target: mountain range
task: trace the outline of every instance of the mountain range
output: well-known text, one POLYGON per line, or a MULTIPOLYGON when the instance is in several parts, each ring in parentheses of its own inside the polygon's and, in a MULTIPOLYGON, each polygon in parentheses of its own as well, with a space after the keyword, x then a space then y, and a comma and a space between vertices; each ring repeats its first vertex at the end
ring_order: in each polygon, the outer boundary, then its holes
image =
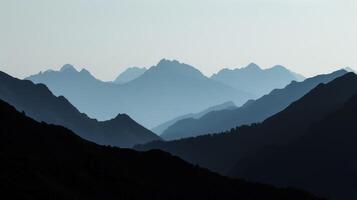
POLYGON ((208 171, 200 167, 189 164, 178 158, 160 151, 138 152, 132 150, 101 146, 82 139, 66 128, 37 122, 29 118, 23 113, 18 112, 15 108, 0 100, 0 119, 1 123, 0 132, 0 160, 1 164, 0 179, 1 197, 9 199, 132 199, 235 199, 272 199, 283 200, 287 199, 296 200, 313 200, 317 198, 305 192, 292 189, 278 189, 270 186, 238 180, 230 179, 208 171))
POLYGON ((357 97, 357 75, 353 73, 348 73, 326 84, 321 83, 301 98, 291 104, 282 111, 272 116, 260 123, 241 126, 233 129, 227 133, 203 136, 167 142, 153 142, 146 145, 138 145, 137 150, 160 149, 179 156, 190 162, 227 175, 244 177, 248 180, 295 187, 299 187, 331 199, 357 199, 354 183, 357 177, 356 159, 353 157, 357 150, 355 132, 357 97))
MULTIPOLYGON (((125 114, 120 114, 108 121, 99 121, 90 118, 85 114, 79 112, 67 99, 62 96, 57 97, 52 94, 44 84, 35 84, 27 80, 21 80, 12 77, 0 71, 0 99, 5 101, 16 107, 16 110, 23 111, 32 118, 40 122, 43 121, 47 123, 65 126, 75 132, 80 136, 100 144, 111 145, 122 147, 131 147, 136 144, 146 143, 155 140, 161 140, 158 136, 142 126, 125 114)), ((64 71, 71 70, 71 68, 63 69, 64 71)))
POLYGON ((31 80, 35 83, 44 83, 56 96, 63 95, 77 107, 82 112, 84 112, 90 116, 102 120, 113 118, 118 113, 126 113, 135 119, 141 124, 149 128, 155 127, 168 120, 185 114, 198 112, 211 106, 219 104, 228 101, 233 101, 236 105, 240 105, 249 99, 254 98, 254 96, 246 92, 239 91, 233 88, 204 76, 200 71, 189 65, 175 61, 163 59, 157 65, 150 68, 137 78, 124 84, 117 84, 105 82, 95 79, 88 71, 83 69, 79 72, 72 66, 66 65, 59 71, 49 71, 28 77, 27 80, 31 80))
POLYGON ((312 89, 321 83, 327 83, 332 80, 347 73, 345 70, 339 70, 332 73, 324 75, 319 75, 305 80, 301 82, 294 81, 282 89, 276 89, 256 100, 251 100, 249 101, 239 108, 226 110, 218 110, 206 113, 206 114, 198 118, 191 118, 189 117, 183 118, 165 129, 161 135, 165 140, 170 140, 183 138, 197 136, 209 133, 215 133, 225 131, 240 125, 260 122, 284 109, 290 104, 303 96, 312 89))
POLYGON ((283 88, 292 81, 303 81, 305 78, 301 75, 291 71, 280 65, 277 65, 271 68, 265 69, 261 69, 256 63, 252 63, 243 68, 229 69, 226 68, 221 70, 217 73, 211 76, 212 79, 223 83, 232 87, 238 90, 244 91, 252 93, 256 96, 259 97, 268 93, 275 89, 283 88))

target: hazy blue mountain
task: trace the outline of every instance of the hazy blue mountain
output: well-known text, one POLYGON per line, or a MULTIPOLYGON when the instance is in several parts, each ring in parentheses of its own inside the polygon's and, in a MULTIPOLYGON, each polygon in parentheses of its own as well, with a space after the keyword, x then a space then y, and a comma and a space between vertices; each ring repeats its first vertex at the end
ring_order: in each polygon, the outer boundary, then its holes
MULTIPOLYGON (((14 106, 20 111, 24 111, 27 115, 40 122, 43 121, 52 124, 62 125, 72 130, 82 137, 100 144, 113 145, 123 147, 131 147, 136 144, 144 143, 155 140, 161 140, 158 136, 137 123, 125 114, 120 114, 108 121, 99 121, 90 118, 86 115, 80 112, 65 98, 63 96, 57 97, 52 94, 45 85, 41 84, 36 85, 30 81, 16 79, 0 71, 0 98, 14 106)), ((74 69, 66 67, 62 70, 72 70, 74 69)))
POLYGON ((238 90, 245 91, 252 93, 259 97, 268 93, 275 89, 284 87, 292 81, 300 81, 305 80, 303 76, 291 71, 280 65, 277 65, 271 68, 267 69, 262 69, 254 63, 250 63, 247 67, 243 68, 229 69, 221 69, 218 73, 214 74, 211 78, 217 81, 219 81, 234 88, 238 90))
POLYGON ((129 67, 131 68, 128 68, 117 77, 114 81, 116 83, 121 84, 126 83, 133 80, 137 78, 146 72, 148 70, 145 68, 133 67, 129 67))
MULTIPOLYGON (((356 191, 357 187, 355 183, 357 179, 357 159, 355 158, 357 153, 357 148, 356 144, 357 140, 357 95, 355 95, 343 104, 339 102, 339 108, 311 126, 295 141, 286 145, 273 146, 257 153, 253 156, 247 158, 238 162, 230 172, 230 176, 241 177, 251 181, 258 181, 283 186, 291 186, 305 189, 330 199, 334 199, 338 200, 342 199, 349 200, 357 199, 356 191)), ((346 88, 354 87, 357 94, 357 82, 356 78, 350 77, 350 81, 345 80, 330 86, 321 86, 312 96, 306 96, 300 104, 295 106, 306 109, 317 104, 327 104, 323 102, 344 96, 345 92, 337 91, 346 88)), ((295 117, 304 119, 304 115, 296 116, 295 117)))
POLYGON ((107 104, 102 104, 99 109, 98 106, 100 103, 101 96, 113 90, 107 88, 114 84, 112 83, 107 83, 99 80, 92 76, 87 70, 83 69, 81 71, 77 71, 72 65, 66 63, 59 71, 49 70, 27 77, 26 80, 30 80, 35 83, 42 83, 46 85, 51 91, 54 95, 59 96, 64 96, 77 108, 82 112, 87 113, 90 117, 102 120, 107 120, 115 117, 119 113, 126 113, 124 112, 117 112, 113 111, 110 116, 103 114, 104 115, 99 114, 101 108, 105 112, 106 110, 111 108, 111 106, 107 106, 107 104), (93 105, 92 102, 97 102, 96 106, 93 105))
POLYGON ((137 146, 137 150, 160 149, 169 152, 182 158, 190 162, 224 174, 230 172, 237 162, 247 159, 261 151, 276 146, 287 145, 302 136, 307 129, 312 125, 336 110, 353 96, 357 93, 357 76, 353 73, 348 73, 326 84, 320 84, 298 100, 291 104, 284 110, 270 117, 259 124, 246 125, 235 128, 228 132, 221 134, 208 135, 173 141, 159 141, 137 146))
POLYGON ((118 113, 126 113, 148 128, 154 127, 168 120, 184 114, 197 112, 214 105, 227 101, 231 101, 238 105, 242 104, 253 96, 245 92, 238 91, 230 87, 206 77, 199 71, 192 66, 175 61, 171 61, 163 59, 157 65, 152 67, 139 77, 125 84, 104 83, 95 79, 88 72, 84 78, 82 72, 78 72, 74 70, 68 70, 56 72, 49 72, 40 74, 26 78, 37 83, 44 83, 57 95, 63 95, 73 103, 81 112, 85 112, 90 116, 101 120, 112 118, 118 113))
POLYGON ((0 161, 1 165, 0 176, 1 199, 105 199, 136 200, 143 199, 150 200, 183 199, 220 199, 224 200, 243 199, 258 200, 263 198, 281 200, 313 200, 317 198, 305 192, 293 189, 279 189, 271 186, 230 179, 211 172, 200 167, 189 164, 178 158, 161 151, 138 152, 131 150, 100 146, 82 139, 66 128, 37 122, 18 112, 8 104, 0 100, 0 119, 1 123, 0 130, 0 161))
MULTIPOLYGON (((192 118, 196 119, 201 117, 206 114, 213 111, 224 110, 229 109, 229 110, 237 108, 235 104, 234 103, 229 101, 206 109, 198 113, 192 113, 180 116, 166 122, 152 129, 151 130, 155 133, 159 135, 160 135, 169 127, 178 121, 184 119, 188 118, 192 118)), ((164 137, 163 139, 165 139, 164 137)))
POLYGON ((235 109, 210 112, 198 119, 186 118, 178 121, 165 130, 162 135, 165 139, 176 139, 201 135, 209 133, 215 133, 225 131, 240 125, 260 122, 286 108, 290 104, 300 98, 320 83, 326 83, 340 76, 341 76, 348 72, 344 70, 341 70, 325 75, 320 75, 307 79, 302 82, 298 82, 294 81, 282 89, 276 89, 260 98, 256 100, 251 100, 249 101, 241 107, 235 109))

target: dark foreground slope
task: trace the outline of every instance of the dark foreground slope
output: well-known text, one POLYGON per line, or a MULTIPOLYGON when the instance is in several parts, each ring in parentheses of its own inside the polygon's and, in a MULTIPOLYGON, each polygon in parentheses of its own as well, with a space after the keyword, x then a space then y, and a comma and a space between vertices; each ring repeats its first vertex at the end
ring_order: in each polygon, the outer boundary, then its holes
POLYGON ((271 147, 260 152, 250 158, 238 162, 229 175, 243 177, 252 181, 256 181, 285 186, 292 186, 302 188, 331 199, 342 200, 353 200, 357 199, 356 189, 357 191, 357 157, 357 94, 342 107, 311 127, 299 140, 288 145, 271 147))
POLYGON ((16 111, 13 107, 0 100, 0 189, 2 198, 13 199, 264 199, 316 199, 305 192, 287 189, 278 189, 264 185, 247 183, 242 181, 229 179, 192 165, 161 151, 152 151, 144 153, 123 149, 100 146, 82 139, 67 129, 62 127, 37 122, 16 111))
POLYGON ((86 115, 78 111, 68 100, 61 96, 57 97, 52 94, 44 84, 34 84, 29 81, 16 79, 0 71, 0 98, 14 106, 18 111, 23 111, 32 118, 40 122, 43 121, 47 123, 65 126, 75 132, 82 137, 100 144, 111 145, 122 147, 131 147, 136 144, 139 144, 161 139, 159 137, 133 120, 127 114, 120 114, 111 120, 101 122, 90 118, 86 115))

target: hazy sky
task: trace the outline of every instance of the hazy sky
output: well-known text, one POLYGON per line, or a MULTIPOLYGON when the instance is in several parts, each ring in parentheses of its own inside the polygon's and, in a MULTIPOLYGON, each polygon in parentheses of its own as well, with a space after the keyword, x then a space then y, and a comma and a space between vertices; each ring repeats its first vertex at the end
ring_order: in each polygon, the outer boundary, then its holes
POLYGON ((265 68, 277 64, 282 64, 295 71, 307 75, 328 72, 343 66, 357 67, 357 0, 0 0, 0 70, 21 78, 48 68, 57 69, 65 63, 71 63, 79 69, 85 67, 100 79, 111 80, 128 66, 152 66, 162 58, 176 59, 193 65, 208 75, 224 67, 242 67, 251 62, 255 62, 265 68))

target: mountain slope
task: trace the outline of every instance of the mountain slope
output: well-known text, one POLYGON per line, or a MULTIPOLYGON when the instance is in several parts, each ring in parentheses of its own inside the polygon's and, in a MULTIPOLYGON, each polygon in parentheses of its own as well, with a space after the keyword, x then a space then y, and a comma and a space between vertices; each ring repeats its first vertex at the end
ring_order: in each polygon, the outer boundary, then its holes
MULTIPOLYGON (((87 115, 80 113, 68 100, 61 96, 59 97, 54 96, 47 88, 45 85, 40 84, 36 85, 29 81, 21 80, 12 77, 0 71, 0 98, 16 107, 20 111, 25 111, 26 114, 38 121, 44 121, 48 123, 60 125, 64 126, 74 131, 82 137, 100 144, 113 145, 123 147, 132 147, 133 145, 161 139, 150 131, 138 124, 128 116, 124 114, 118 115, 112 120, 100 122, 94 119, 90 119, 87 115)), ((65 70, 69 70, 72 68, 65 68, 65 70)))
POLYGON ((142 153, 130 150, 100 146, 82 139, 69 130, 62 127, 37 122, 23 115, 4 102, 0 100, 0 121, 2 122, 0 130, 0 160, 1 164, 0 177, 1 197, 15 199, 260 199, 264 198, 275 199, 317 199, 304 192, 288 189, 276 189, 267 185, 253 184, 242 181, 229 179, 192 165, 161 151, 153 151, 142 153))
POLYGON ((126 83, 133 80, 137 78, 147 71, 147 69, 145 68, 133 67, 129 67, 131 68, 128 68, 117 77, 114 81, 116 83, 121 84, 126 83))
POLYGON ((357 128, 355 124, 357 123, 357 95, 355 95, 339 109, 313 125, 297 140, 287 145, 271 147, 251 157, 238 162, 229 175, 243 177, 248 180, 266 182, 266 183, 303 188, 330 199, 338 199, 351 200, 357 198, 356 191, 357 187, 355 183, 357 179, 357 160, 355 156, 357 153, 357 128))
POLYGON ((277 65, 271 68, 262 70, 258 65, 254 63, 250 63, 247 67, 243 68, 237 68, 232 70, 228 69, 221 69, 218 73, 214 74, 211 78, 217 81, 221 82, 234 88, 238 90, 247 91, 254 94, 259 97, 272 91, 273 89, 282 88, 284 87, 292 81, 303 81, 304 77, 296 73, 290 71, 281 65, 277 65))
MULTIPOLYGON (((150 130, 159 135, 161 135, 166 129, 174 124, 178 121, 179 121, 183 119, 192 118, 196 119, 200 118, 206 114, 213 111, 226 110, 231 110, 237 108, 233 102, 227 102, 214 106, 210 107, 198 113, 192 113, 180 116, 166 122, 150 130)), ((170 139, 168 138, 162 138, 165 139, 170 139)), ((165 135, 162 136, 165 137, 165 135)))
POLYGON ((344 70, 340 70, 330 74, 324 75, 320 75, 307 79, 302 82, 293 82, 282 89, 276 89, 260 98, 254 101, 249 101, 244 105, 236 109, 217 111, 208 113, 200 118, 196 119, 185 118, 173 124, 164 131, 162 135, 163 137, 175 139, 196 136, 211 133, 215 133, 225 131, 240 125, 260 122, 286 108, 291 103, 297 100, 319 84, 320 83, 326 83, 348 72, 344 70))
POLYGON ((257 152, 269 146, 285 145, 295 140, 314 123, 320 120, 330 113, 336 110, 357 92, 357 76, 353 73, 348 73, 326 84, 320 84, 303 97, 286 108, 282 111, 270 117, 260 124, 253 124, 250 126, 243 126, 233 129, 229 132, 223 134, 209 135, 167 142, 154 142, 144 145, 140 145, 136 147, 138 150, 159 149, 169 152, 182 158, 194 164, 198 164, 211 170, 226 174, 239 160, 253 155, 257 152))
MULTIPOLYGON (((25 80, 30 80, 35 83, 41 83, 46 85, 51 91, 55 96, 63 96, 67 99, 77 108, 91 117, 101 120, 107 120, 115 117, 119 113, 125 113, 127 112, 113 111, 110 116, 103 117, 103 116, 99 114, 97 115, 92 113, 99 112, 98 104, 99 104, 102 95, 112 91, 107 87, 117 84, 103 82, 93 77, 87 70, 83 69, 81 71, 77 71, 72 65, 66 64, 58 71, 48 70, 25 78, 25 80), (93 106, 91 102, 96 102, 99 103, 95 106, 93 106)), ((112 108, 108 104, 103 103, 99 108, 104 111, 112 108)))
POLYGON ((238 105, 253 97, 253 96, 245 92, 241 92, 223 84, 210 79, 206 77, 199 71, 192 66, 175 61, 171 61, 163 59, 157 65, 152 67, 139 77, 125 84, 120 84, 97 82, 93 85, 76 78, 80 73, 74 73, 73 77, 59 72, 55 72, 51 74, 51 78, 45 74, 27 78, 37 83, 44 83, 57 95, 63 95, 68 99, 81 111, 86 113, 90 116, 101 120, 112 118, 118 113, 126 113, 148 128, 152 128, 168 120, 184 114, 198 112, 204 109, 217 104, 228 101, 232 101, 238 105))

